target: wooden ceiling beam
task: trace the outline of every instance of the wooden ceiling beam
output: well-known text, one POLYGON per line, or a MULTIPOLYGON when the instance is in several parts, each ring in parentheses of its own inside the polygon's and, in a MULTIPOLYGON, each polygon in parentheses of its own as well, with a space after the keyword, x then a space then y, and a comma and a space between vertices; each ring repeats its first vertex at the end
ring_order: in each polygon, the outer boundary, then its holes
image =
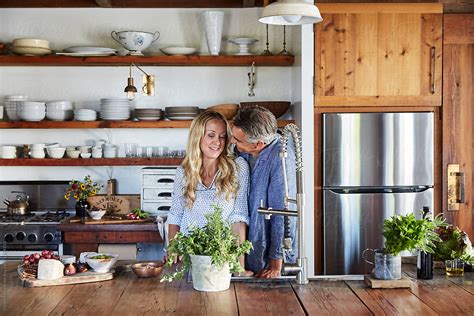
POLYGON ((242 7, 245 8, 255 7, 255 5, 256 1, 254 0, 243 0, 242 3, 242 7))
POLYGON ((112 0, 95 0, 95 1, 99 7, 106 8, 112 8, 112 0))

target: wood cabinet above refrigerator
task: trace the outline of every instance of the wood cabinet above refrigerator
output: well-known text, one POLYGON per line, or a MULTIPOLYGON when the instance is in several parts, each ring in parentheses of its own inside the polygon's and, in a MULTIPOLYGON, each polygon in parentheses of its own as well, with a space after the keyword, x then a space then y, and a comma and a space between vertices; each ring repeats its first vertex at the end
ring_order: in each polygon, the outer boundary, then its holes
POLYGON ((443 5, 436 3, 412 4, 382 4, 378 3, 346 4, 319 4, 324 21, 315 25, 315 106, 323 107, 330 106, 440 106, 442 93, 442 20, 443 5))

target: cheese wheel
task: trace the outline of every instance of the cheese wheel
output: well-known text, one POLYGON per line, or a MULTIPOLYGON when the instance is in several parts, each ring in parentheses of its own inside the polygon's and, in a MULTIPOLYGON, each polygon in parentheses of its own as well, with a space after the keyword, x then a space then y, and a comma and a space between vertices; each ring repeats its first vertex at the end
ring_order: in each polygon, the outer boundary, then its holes
POLYGON ((59 260, 51 259, 40 259, 38 265, 38 277, 36 277, 40 280, 54 280, 63 277, 64 266, 59 260))

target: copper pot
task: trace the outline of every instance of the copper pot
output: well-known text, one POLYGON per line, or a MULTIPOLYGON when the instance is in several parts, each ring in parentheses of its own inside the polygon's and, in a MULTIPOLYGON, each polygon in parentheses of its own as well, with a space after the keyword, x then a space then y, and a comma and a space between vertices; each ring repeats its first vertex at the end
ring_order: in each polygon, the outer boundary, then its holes
POLYGON ((159 261, 155 262, 148 262, 136 263, 132 265, 132 269, 133 273, 140 277, 145 277, 143 278, 152 277, 156 277, 160 275, 164 267, 164 266, 163 262, 159 261))
POLYGON ((8 205, 7 206, 7 214, 12 215, 24 215, 29 213, 30 212, 29 203, 29 195, 25 192, 17 191, 13 191, 10 193, 18 193, 17 197, 16 195, 16 200, 10 201, 6 199, 4 200, 4 204, 8 205), (21 194, 25 194, 25 199, 22 198, 21 194))

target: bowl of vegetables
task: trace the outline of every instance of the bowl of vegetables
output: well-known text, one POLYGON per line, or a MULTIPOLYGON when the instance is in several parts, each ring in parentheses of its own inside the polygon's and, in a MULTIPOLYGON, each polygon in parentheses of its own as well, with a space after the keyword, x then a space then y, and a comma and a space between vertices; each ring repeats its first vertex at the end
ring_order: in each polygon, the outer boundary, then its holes
POLYGON ((118 259, 119 255, 118 254, 104 253, 96 253, 94 254, 90 254, 85 256, 85 260, 88 265, 92 268, 94 272, 100 273, 104 273, 108 272, 118 259))

